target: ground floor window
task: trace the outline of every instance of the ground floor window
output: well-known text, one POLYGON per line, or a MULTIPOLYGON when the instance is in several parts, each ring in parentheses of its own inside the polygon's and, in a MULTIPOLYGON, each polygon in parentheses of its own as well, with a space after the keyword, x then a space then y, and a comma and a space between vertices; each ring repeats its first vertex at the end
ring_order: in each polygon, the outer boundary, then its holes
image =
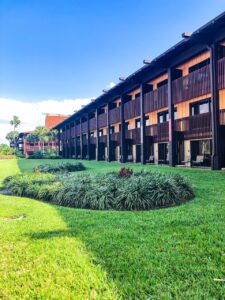
POLYGON ((209 139, 205 140, 199 140, 191 141, 191 159, 194 165, 210 166, 211 164, 212 146, 212 141, 209 139))
POLYGON ((159 144, 158 145, 158 162, 164 164, 168 164, 169 160, 169 154, 168 147, 168 143, 161 143, 159 144))

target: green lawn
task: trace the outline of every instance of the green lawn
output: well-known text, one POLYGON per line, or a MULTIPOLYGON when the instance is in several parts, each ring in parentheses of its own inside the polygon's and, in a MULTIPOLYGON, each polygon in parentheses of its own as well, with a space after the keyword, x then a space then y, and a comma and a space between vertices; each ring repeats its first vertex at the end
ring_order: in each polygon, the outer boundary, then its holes
MULTIPOLYGON (((185 299, 225 299, 225 282, 214 279, 225 279, 225 240, 224 236, 225 222, 225 172, 213 172, 209 170, 185 169, 127 164, 135 170, 145 169, 166 172, 177 172, 186 175, 192 183, 196 194, 195 199, 178 207, 151 211, 137 212, 95 211, 59 207, 31 199, 0 195, 0 299, 185 299), (24 215, 23 219, 15 219, 24 215)), ((42 160, 14 160, 12 161, 0 161, 0 181, 6 176, 21 172, 30 172, 33 166, 46 162, 42 160)), ((84 162, 88 172, 107 172, 120 169, 121 165, 116 163, 94 162, 84 162)), ((47 162, 58 163, 53 160, 47 162)))

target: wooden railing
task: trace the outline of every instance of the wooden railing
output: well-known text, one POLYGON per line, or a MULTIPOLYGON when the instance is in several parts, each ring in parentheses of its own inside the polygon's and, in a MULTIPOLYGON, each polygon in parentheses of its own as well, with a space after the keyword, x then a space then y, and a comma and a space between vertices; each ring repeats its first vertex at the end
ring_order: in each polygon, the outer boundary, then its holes
POLYGON ((220 125, 225 125, 225 109, 221 109, 223 110, 220 110, 220 125))
POLYGON ((80 124, 79 124, 77 125, 76 126, 76 136, 80 136, 80 124))
POLYGON ((120 107, 116 107, 116 108, 110 110, 109 113, 110 124, 112 124, 120 122, 120 107))
POLYGON ((96 129, 96 118, 91 118, 89 121, 89 125, 90 131, 92 131, 96 129))
POLYGON ((177 79, 172 82, 173 98, 173 103, 175 104, 200 96, 210 93, 210 69, 208 64, 207 66, 206 66, 187 75, 179 78, 177 79))
POLYGON ((218 89, 224 89, 225 87, 225 57, 219 60, 218 61, 218 71, 217 69, 218 74, 217 79, 218 77, 218 89))
POLYGON ((144 112, 146 113, 151 112, 155 110, 163 108, 168 106, 168 85, 166 84, 153 91, 149 92, 144 95, 144 112))
POLYGON ((107 135, 101 135, 103 136, 99 136, 99 143, 102 143, 107 144, 107 135))
POLYGON ((126 130, 125 133, 125 138, 129 140, 132 140, 133 144, 140 144, 141 142, 141 135, 140 128, 134 128, 136 129, 126 130))
MULTIPOLYGON (((43 146, 40 142, 28 143, 30 142, 25 142, 24 145, 24 151, 26 152, 31 151, 29 152, 37 151, 41 151, 43 146)), ((57 147, 58 143, 59 142, 53 141, 51 142, 45 142, 44 145, 44 149, 49 149, 57 147)))
POLYGON ((99 128, 101 128, 106 127, 107 123, 107 113, 103 113, 99 115, 98 118, 98 124, 99 128))
POLYGON ((82 133, 87 133, 88 129, 88 122, 86 121, 82 123, 82 133))
POLYGON ((121 136, 120 132, 116 132, 118 133, 113 133, 110 135, 110 139, 111 141, 116 143, 116 144, 120 145, 121 137, 121 136))
POLYGON ((182 132, 184 133, 184 137, 185 139, 198 138, 207 138, 211 137, 212 133, 211 118, 211 113, 203 113, 205 114, 201 114, 184 118, 176 120, 175 121, 175 131, 182 132))
POLYGON ((169 131, 168 122, 163 122, 165 123, 160 123, 151 125, 146 127, 146 136, 150 136, 153 137, 154 142, 164 142, 168 141, 169 137, 169 131))
POLYGON ((96 137, 90 136, 89 141, 90 139, 90 144, 96 144, 96 137))
POLYGON ((131 100, 125 103, 124 106, 124 116, 125 120, 128 119, 135 117, 140 115, 140 97, 134 100, 131 100))
POLYGON ((75 126, 71 127, 71 137, 74 138, 76 136, 75 127, 73 127, 75 126))

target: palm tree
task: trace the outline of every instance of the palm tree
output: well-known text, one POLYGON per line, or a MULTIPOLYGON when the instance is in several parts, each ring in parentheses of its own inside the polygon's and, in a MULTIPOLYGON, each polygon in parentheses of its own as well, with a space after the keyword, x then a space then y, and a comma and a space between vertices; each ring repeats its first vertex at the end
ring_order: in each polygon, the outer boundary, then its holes
POLYGON ((42 152, 44 155, 44 143, 48 141, 49 139, 49 132, 48 128, 47 128, 44 126, 37 126, 35 130, 34 134, 38 136, 41 144, 42 152))
MULTIPOLYGON (((17 129, 18 127, 21 123, 20 119, 19 118, 19 117, 14 115, 12 120, 10 121, 10 125, 12 125, 14 129, 14 133, 16 131, 16 127, 17 129)), ((16 135, 14 135, 14 140, 13 138, 14 144, 14 149, 16 149, 16 135)))

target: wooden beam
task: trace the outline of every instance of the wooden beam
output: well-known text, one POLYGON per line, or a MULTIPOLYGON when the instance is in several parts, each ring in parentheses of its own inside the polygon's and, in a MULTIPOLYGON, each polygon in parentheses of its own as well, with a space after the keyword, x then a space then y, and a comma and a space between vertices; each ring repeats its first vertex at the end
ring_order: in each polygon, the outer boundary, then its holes
POLYGON ((99 121, 98 123, 98 109, 96 109, 95 117, 96 119, 96 134, 97 132, 96 137, 96 160, 99 161, 99 138, 98 125, 99 121))
POLYGON ((168 102, 169 120, 169 127, 168 125, 169 131, 169 165, 173 168, 176 164, 175 144, 174 122, 174 107, 173 102, 172 87, 173 73, 173 69, 169 68, 168 71, 168 102))

